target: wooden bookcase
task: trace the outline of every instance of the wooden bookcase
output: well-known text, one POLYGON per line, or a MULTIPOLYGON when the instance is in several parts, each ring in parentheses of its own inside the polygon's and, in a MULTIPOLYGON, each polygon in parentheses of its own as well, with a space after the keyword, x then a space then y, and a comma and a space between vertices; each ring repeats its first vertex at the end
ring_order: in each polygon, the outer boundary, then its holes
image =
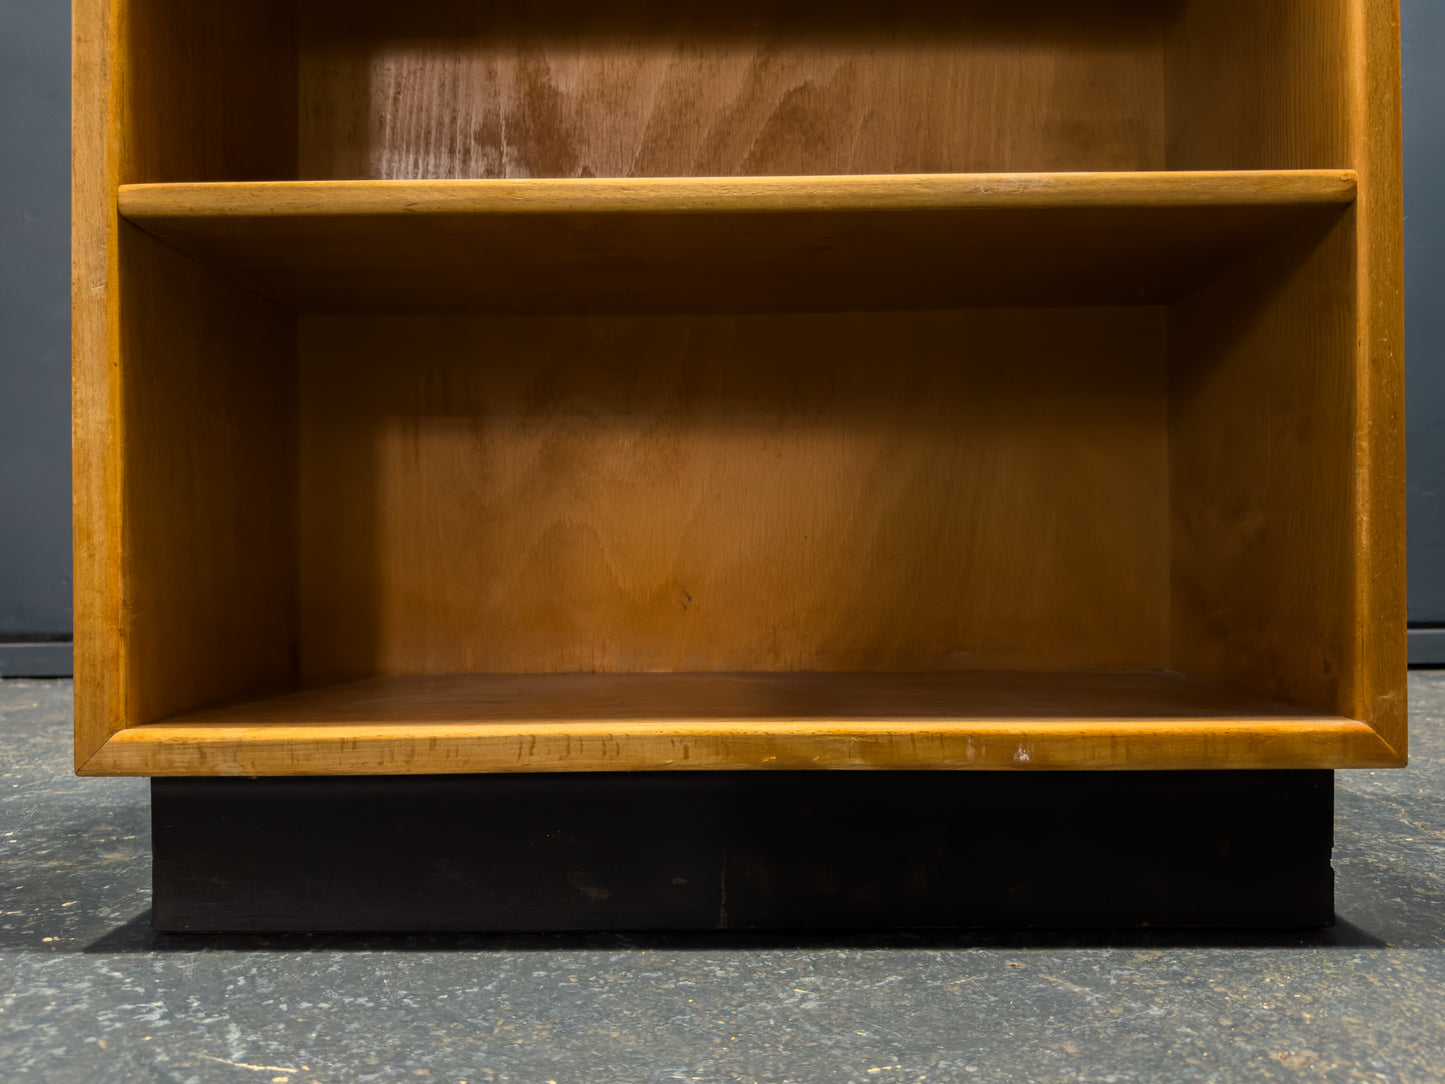
POLYGON ((1406 759, 1398 30, 1395 0, 910 0, 903 3, 375 0, 75 0, 74 408, 77 771, 91 775, 291 775, 791 768, 1317 768, 1401 765, 1406 759))

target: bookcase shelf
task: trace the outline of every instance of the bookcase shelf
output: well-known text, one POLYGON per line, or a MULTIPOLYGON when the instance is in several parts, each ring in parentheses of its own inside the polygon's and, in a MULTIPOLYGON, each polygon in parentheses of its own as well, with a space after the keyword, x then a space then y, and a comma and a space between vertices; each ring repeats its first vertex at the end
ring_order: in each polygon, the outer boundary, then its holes
POLYGON ((1174 673, 1059 674, 993 673, 822 673, 399 676, 375 678, 215 706, 123 732, 106 747, 95 769, 122 774, 330 774, 761 769, 1096 769, 1317 767, 1341 763, 1389 765, 1395 755, 1366 724, 1319 715, 1174 673))
POLYGON ((1285 235, 1327 223, 1355 199, 1355 176, 1347 169, 1176 173, 831 176, 714 178, 270 182, 127 185, 119 190, 119 211, 125 219, 274 300, 318 311, 470 308, 497 311, 719 311, 941 308, 986 304, 1162 304, 1179 298, 1285 235))
POLYGON ((77 770, 85 774, 276 775, 711 768, 1305 768, 1396 765, 1406 762, 1398 47, 1395 0, 906 0, 898 5, 477 3, 363 0, 75 0, 74 401, 77 770))

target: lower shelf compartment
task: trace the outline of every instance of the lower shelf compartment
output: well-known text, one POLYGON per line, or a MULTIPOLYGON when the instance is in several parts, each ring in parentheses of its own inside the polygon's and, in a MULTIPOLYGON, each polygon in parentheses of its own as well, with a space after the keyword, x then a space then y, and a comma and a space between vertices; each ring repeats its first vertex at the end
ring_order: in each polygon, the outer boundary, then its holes
POLYGON ((1395 764, 1399 759, 1367 724, 1262 699, 1232 688, 1171 672, 1089 673, 971 672, 925 673, 703 673, 387 676, 226 703, 117 732, 81 769, 82 774, 185 775, 298 775, 758 769, 1114 769, 1309 768, 1395 764))

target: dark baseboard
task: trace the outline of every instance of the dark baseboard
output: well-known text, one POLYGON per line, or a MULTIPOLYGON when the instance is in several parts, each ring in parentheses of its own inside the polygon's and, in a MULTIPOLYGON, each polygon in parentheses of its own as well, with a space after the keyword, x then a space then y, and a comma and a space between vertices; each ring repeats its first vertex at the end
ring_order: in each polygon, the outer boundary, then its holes
POLYGON ((1436 668, 1445 667, 1445 627, 1414 627, 1407 630, 1408 663, 1411 668, 1436 668))
POLYGON ((30 640, 0 640, 0 678, 40 678, 69 677, 73 675, 73 645, 69 640, 37 639, 30 640))
POLYGON ((168 931, 395 930, 487 931, 920 928, 1320 927, 1333 922, 1331 771, 1214 772, 733 772, 153 780, 155 928, 168 931))

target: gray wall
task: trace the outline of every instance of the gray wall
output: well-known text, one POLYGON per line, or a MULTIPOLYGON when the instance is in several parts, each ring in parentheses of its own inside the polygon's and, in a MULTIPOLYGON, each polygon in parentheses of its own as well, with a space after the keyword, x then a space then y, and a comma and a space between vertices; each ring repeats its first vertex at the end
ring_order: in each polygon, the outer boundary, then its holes
MULTIPOLYGON (((1408 536, 1409 542, 1409 616, 1412 624, 1445 624, 1445 181, 1445 4, 1445 0, 1403 0, 1405 203, 1408 536)), ((1411 661, 1445 663, 1445 633, 1411 633, 1411 661)))
POLYGON ((33 641, 35 636, 68 636, 72 629, 71 590, 69 383, 69 4, 61 0, 0 0, 0 673, 69 671, 69 645, 33 641))
MULTIPOLYGON (((0 0, 0 674, 69 672, 69 645, 42 641, 65 638, 71 632, 68 266, 69 5, 61 0, 0 0)), ((1445 626, 1445 193, 1445 0, 1402 0, 1405 76, 1407 396, 1410 591, 1411 624, 1445 626)), ((1412 661, 1445 663, 1445 631, 1412 631, 1412 661)))

